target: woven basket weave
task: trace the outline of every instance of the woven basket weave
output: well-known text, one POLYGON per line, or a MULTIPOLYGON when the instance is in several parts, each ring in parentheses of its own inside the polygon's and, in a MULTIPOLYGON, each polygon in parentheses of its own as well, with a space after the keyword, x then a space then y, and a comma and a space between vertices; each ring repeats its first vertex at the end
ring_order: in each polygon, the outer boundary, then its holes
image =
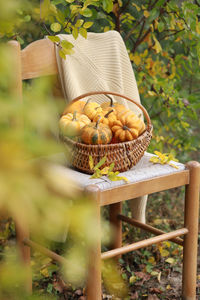
POLYGON ((146 119, 147 123, 145 131, 135 140, 113 144, 99 145, 89 145, 81 143, 76 142, 67 137, 61 136, 61 140, 62 140, 67 150, 68 159, 69 159, 72 166, 86 173, 91 174, 93 173, 89 166, 89 156, 93 157, 94 162, 95 166, 106 154, 106 163, 102 167, 108 166, 114 162, 115 164, 113 171, 117 171, 121 172, 126 171, 133 167, 142 157, 148 146, 152 137, 152 131, 153 129, 150 118, 146 110, 142 105, 127 97, 123 95, 113 92, 102 91, 98 92, 92 92, 81 95, 75 98, 71 103, 79 100, 89 96, 102 94, 105 95, 111 95, 118 96, 127 100, 133 103, 139 107, 142 111, 146 119))

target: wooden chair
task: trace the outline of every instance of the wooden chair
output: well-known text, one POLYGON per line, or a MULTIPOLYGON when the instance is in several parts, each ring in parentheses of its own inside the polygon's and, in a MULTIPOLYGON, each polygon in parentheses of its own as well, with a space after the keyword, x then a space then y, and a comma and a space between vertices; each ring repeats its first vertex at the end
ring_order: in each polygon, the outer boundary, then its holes
MULTIPOLYGON (((200 163, 193 161, 187 163, 185 167, 179 170, 175 170, 171 173, 163 173, 163 175, 132 182, 118 186, 112 185, 108 188, 99 189, 98 184, 92 185, 86 185, 84 188, 96 204, 96 212, 99 228, 100 226, 100 210, 101 206, 110 205, 110 220, 116 229, 116 233, 112 250, 101 253, 101 244, 100 237, 91 254, 91 264, 88 271, 87 296, 88 300, 101 300, 101 259, 106 259, 124 254, 131 251, 156 243, 169 240, 183 246, 183 270, 182 299, 187 300, 196 300, 196 294, 197 249, 198 227, 199 193, 200 179, 200 163), (149 194, 174 188, 181 186, 185 186, 185 199, 184 222, 184 227, 180 229, 166 233, 155 228, 132 219, 125 216, 121 215, 122 201, 149 194), (156 235, 155 237, 149 238, 126 246, 122 246, 122 221, 143 229, 156 235), (183 239, 179 238, 183 235, 183 239)), ((16 83, 13 88, 17 96, 22 98, 22 80, 34 78, 46 75, 58 74, 54 46, 48 39, 43 39, 32 43, 21 51, 19 43, 15 41, 10 42, 16 62, 16 83)), ((25 263, 29 263, 30 257, 30 250, 29 246, 36 248, 54 259, 62 263, 64 259, 60 256, 38 245, 29 239, 28 232, 28 228, 19 228, 16 223, 17 240, 25 263)), ((31 282, 26 286, 31 290, 31 282)))

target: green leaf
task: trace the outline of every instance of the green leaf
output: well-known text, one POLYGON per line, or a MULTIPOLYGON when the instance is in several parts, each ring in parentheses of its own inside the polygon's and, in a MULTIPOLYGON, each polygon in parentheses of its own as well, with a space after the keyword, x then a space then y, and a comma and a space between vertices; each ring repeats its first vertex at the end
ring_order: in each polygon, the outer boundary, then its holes
POLYGON ((50 4, 50 0, 44 0, 41 4, 41 19, 46 19, 48 17, 49 13, 50 4))
POLYGON ((87 29, 88 28, 90 28, 93 24, 95 22, 85 22, 83 26, 83 27, 87 29))
POLYGON ((75 26, 72 31, 72 36, 73 34, 74 39, 77 39, 78 35, 78 30, 75 26))
POLYGON ((19 36, 17 36, 18 43, 19 42, 22 46, 24 44, 24 40, 19 36))
POLYGON ((87 30, 83 28, 81 28, 80 27, 79 32, 84 38, 87 38, 87 30))
POLYGON ((109 168, 109 171, 110 173, 113 169, 115 165, 114 161, 113 164, 112 162, 109 168))
POLYGON ((103 9, 108 13, 112 12, 113 8, 113 1, 111 0, 104 0, 102 1, 103 9))
POLYGON ((92 179, 97 178, 101 178, 102 176, 101 171, 98 169, 97 168, 95 172, 90 178, 92 179))
POLYGON ((79 19, 78 19, 75 25, 75 27, 79 28, 80 27, 81 27, 84 21, 85 20, 79 19))
POLYGON ((92 15, 92 10, 88 8, 83 9, 81 12, 80 10, 80 14, 84 16, 85 17, 91 17, 92 15))
POLYGON ((76 52, 72 49, 62 48, 64 49, 62 49, 65 54, 67 55, 71 55, 75 53, 76 52))
POLYGON ((165 26, 163 22, 159 22, 158 25, 158 31, 161 32, 163 31, 165 26))
POLYGON ((66 59, 66 55, 63 49, 62 49, 58 51, 60 52, 59 53, 60 57, 64 59, 65 60, 66 59))
POLYGON ((66 49, 71 49, 75 46, 74 45, 66 40, 62 40, 61 42, 61 46, 66 49))
POLYGON ((26 15, 24 18, 24 19, 25 22, 29 22, 31 20, 31 16, 30 15, 26 15))
POLYGON ((96 163, 98 164, 94 167, 94 171, 95 170, 101 167, 106 161, 107 157, 105 156, 98 162, 100 163, 96 163))
POLYGON ((52 41, 53 42, 58 43, 56 42, 60 42, 60 38, 57 36, 48 36, 48 39, 52 41))
POLYGON ((72 3, 76 0, 64 0, 68 3, 72 3))
POLYGON ((55 22, 56 23, 52 23, 50 27, 53 32, 59 32, 61 29, 61 25, 59 23, 55 22))

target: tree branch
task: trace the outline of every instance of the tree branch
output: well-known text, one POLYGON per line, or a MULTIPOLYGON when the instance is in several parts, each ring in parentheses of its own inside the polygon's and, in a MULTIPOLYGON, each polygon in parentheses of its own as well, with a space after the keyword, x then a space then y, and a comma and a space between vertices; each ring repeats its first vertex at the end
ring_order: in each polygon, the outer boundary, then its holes
POLYGON ((140 40, 137 40, 131 52, 134 53, 137 48, 143 41, 146 37, 151 31, 151 28, 149 28, 144 34, 141 38, 140 40))
POLYGON ((183 31, 185 31, 185 29, 184 29, 177 31, 173 33, 166 35, 159 39, 159 41, 160 41, 166 38, 167 37, 169 37, 177 34, 183 31))

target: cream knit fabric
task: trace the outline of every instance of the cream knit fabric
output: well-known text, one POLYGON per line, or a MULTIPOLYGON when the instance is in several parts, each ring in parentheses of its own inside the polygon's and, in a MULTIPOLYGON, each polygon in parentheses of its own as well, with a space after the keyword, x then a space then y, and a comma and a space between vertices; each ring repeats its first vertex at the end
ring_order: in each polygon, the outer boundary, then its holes
MULTIPOLYGON (((66 57, 66 60, 61 59, 59 55, 59 48, 56 46, 56 55, 60 79, 64 96, 67 102, 69 102, 79 95, 92 91, 99 91, 103 90, 117 92, 133 99, 140 104, 140 99, 134 74, 125 45, 119 33, 115 31, 109 31, 105 33, 88 33, 87 39, 80 36, 75 40, 72 35, 59 35, 60 39, 70 41, 74 46, 74 54, 66 57)), ((133 217, 145 223, 145 213, 147 197, 145 196, 131 200, 131 208, 133 217)), ((137 115, 141 114, 141 110, 137 106, 118 97, 113 97, 114 101, 120 102, 134 111, 137 115)), ((100 95, 93 97, 96 102, 100 103, 108 101, 107 97, 100 95)))
MULTIPOLYGON (((84 93, 92 91, 99 91, 104 90, 116 92, 123 94, 133 99, 138 102, 140 101, 137 85, 133 71, 125 45, 119 33, 115 31, 109 31, 105 33, 88 33, 87 39, 80 36, 75 40, 72 35, 58 35, 63 40, 67 40, 73 44, 75 53, 73 55, 67 56, 66 60, 61 59, 58 52, 58 47, 56 53, 60 78, 64 96, 67 101, 70 101, 74 98, 84 93)), ((118 97, 112 97, 118 102, 122 103, 130 108, 138 114, 142 113, 135 105, 125 100, 118 97)), ((96 102, 101 103, 109 100, 102 95, 94 97, 96 102)))

